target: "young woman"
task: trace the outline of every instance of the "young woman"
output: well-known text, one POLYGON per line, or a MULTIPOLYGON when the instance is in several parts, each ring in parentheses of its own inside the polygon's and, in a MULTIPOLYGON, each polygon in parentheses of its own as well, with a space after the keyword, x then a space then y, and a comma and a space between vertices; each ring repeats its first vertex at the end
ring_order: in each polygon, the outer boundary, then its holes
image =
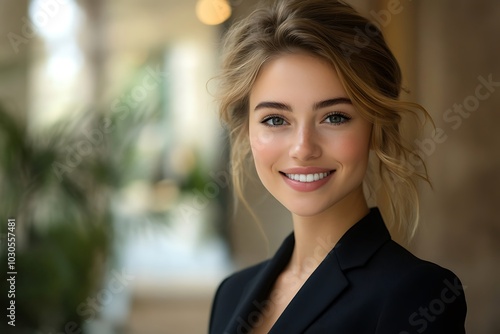
POLYGON ((271 259, 234 274, 222 282, 214 299, 209 332, 215 334, 228 333, 337 333, 342 334, 465 333, 466 302, 462 285, 452 272, 437 265, 417 258, 392 240, 378 208, 369 208, 363 188, 371 189, 367 195, 374 195, 387 223, 395 225, 413 234, 418 218, 417 178, 428 180, 422 160, 404 141, 400 132, 400 121, 408 115, 428 113, 419 105, 398 100, 401 89, 401 71, 377 26, 361 16, 343 2, 332 0, 284 0, 257 10, 227 33, 220 90, 220 113, 230 132, 232 148, 231 156, 235 189, 241 196, 244 161, 249 155, 253 158, 258 175, 267 190, 292 213, 294 231, 271 259), (376 178, 367 178, 370 169, 376 178))

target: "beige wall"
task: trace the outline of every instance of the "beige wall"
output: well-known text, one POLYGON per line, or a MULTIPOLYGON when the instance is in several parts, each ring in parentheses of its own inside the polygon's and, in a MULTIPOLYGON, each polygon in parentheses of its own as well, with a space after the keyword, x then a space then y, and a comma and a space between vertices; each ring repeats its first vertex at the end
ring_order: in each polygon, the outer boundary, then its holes
MULTIPOLYGON (((500 87, 493 87, 491 92, 481 89, 479 93, 490 93, 477 107, 473 105, 476 87, 481 84, 480 76, 487 80, 490 74, 494 82, 500 82, 500 45, 498 41, 500 30, 500 2, 494 0, 464 1, 400 0, 402 10, 391 16, 384 28, 384 32, 403 69, 405 86, 411 90, 409 98, 423 104, 433 116, 437 127, 443 130, 440 142, 431 144, 432 132, 430 128, 418 139, 427 143, 426 157, 434 188, 422 187, 421 228, 409 248, 418 256, 438 263, 453 270, 464 282, 469 307, 466 329, 471 333, 500 333, 500 175, 500 132, 496 128, 500 123, 500 87), (470 115, 460 116, 450 114, 449 107, 469 102, 470 115)), ((238 210, 230 226, 235 262, 239 268, 264 259, 272 254, 291 229, 290 214, 267 193, 257 180, 248 192, 248 197, 261 221, 268 241, 264 238, 246 210, 238 210)), ((391 0, 369 1, 356 0, 350 2, 366 15, 373 17, 372 9, 377 12, 390 8, 391 0)))
POLYGON ((0 101, 5 104, 8 110, 13 112, 19 120, 24 119, 27 113, 28 77, 29 69, 28 65, 29 61, 29 52, 31 47, 30 30, 23 25, 22 18, 27 16, 28 0, 21 0, 19 1, 4 1, 0 2, 0 40, 0 101))
POLYGON ((420 2, 418 10, 418 91, 419 99, 432 113, 437 127, 442 128, 447 136, 443 143, 436 144, 435 151, 427 158, 434 183, 434 192, 428 191, 423 192, 424 203, 422 211, 424 225, 413 247, 418 254, 449 267, 459 275, 466 286, 466 295, 469 305, 468 328, 471 333, 500 333, 500 175, 500 133, 496 127, 500 124, 499 108, 500 104, 500 45, 497 40, 500 30, 500 3, 494 0, 466 1, 427 1, 420 2), (481 82, 478 77, 488 78, 490 74, 497 85, 492 93, 480 88, 479 94, 491 93, 476 106, 476 89, 481 82), (446 118, 456 103, 464 105, 464 116, 454 115, 453 123, 446 118))

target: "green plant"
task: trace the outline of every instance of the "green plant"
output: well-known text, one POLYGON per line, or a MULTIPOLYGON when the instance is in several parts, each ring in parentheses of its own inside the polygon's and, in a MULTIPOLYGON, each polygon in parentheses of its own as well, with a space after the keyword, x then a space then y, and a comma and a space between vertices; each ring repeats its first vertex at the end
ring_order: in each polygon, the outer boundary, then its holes
MULTIPOLYGON (((69 166, 64 163, 73 144, 87 140, 77 125, 86 124, 91 128, 99 124, 102 119, 85 117, 74 123, 62 122, 41 137, 35 138, 28 133, 26 125, 18 121, 0 105, 0 169, 1 195, 0 208, 2 243, 0 254, 2 268, 7 268, 7 247, 5 241, 8 232, 14 232, 16 241, 15 269, 17 273, 15 283, 16 333, 30 333, 36 330, 64 332, 64 326, 71 321, 79 325, 85 320, 77 311, 77 306, 101 284, 106 261, 109 257, 113 235, 112 221, 108 203, 110 190, 113 180, 113 166, 106 157, 110 155, 104 139, 99 146, 87 146, 79 161, 69 166), (16 225, 14 231, 7 230, 7 218, 15 219, 16 225), (56 171, 59 162, 67 168, 63 176, 56 171)), ((1 296, 3 306, 7 307, 11 300, 5 292, 1 296)), ((12 327, 2 320, 3 333, 12 332, 12 327)), ((2 291, 7 292, 6 278, 2 277, 2 291)))

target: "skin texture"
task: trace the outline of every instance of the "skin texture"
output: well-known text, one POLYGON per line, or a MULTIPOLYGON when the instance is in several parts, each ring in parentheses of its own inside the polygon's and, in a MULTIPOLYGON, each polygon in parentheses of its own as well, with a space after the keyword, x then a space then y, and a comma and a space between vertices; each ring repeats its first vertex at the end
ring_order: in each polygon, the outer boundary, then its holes
POLYGON ((334 68, 321 59, 304 53, 294 53, 281 55, 268 61, 262 68, 251 91, 249 109, 249 138, 257 172, 266 189, 292 213, 296 242, 295 250, 290 263, 290 269, 298 273, 308 274, 315 269, 310 264, 310 258, 316 258, 318 263, 323 259, 314 252, 319 238, 333 246, 344 233, 369 211, 362 189, 362 185, 367 169, 370 146, 371 125, 351 104, 334 68), (280 172, 295 167, 318 167, 334 171, 325 184, 313 191, 298 191, 289 185, 280 172), (319 102, 342 98, 338 104, 316 107, 319 102))

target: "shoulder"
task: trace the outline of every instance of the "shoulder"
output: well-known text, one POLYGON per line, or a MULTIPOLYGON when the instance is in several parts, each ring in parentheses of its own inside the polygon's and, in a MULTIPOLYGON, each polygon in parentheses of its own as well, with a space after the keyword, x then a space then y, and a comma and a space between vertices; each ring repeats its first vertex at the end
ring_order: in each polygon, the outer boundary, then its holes
POLYGON ((385 275, 393 281, 401 279, 403 277, 410 277, 413 275, 420 275, 434 277, 438 277, 447 274, 454 274, 447 269, 440 266, 432 262, 421 259, 393 240, 387 240, 373 255, 367 264, 371 270, 379 271, 381 275, 385 275))
POLYGON ((466 305, 464 288, 459 278, 451 271, 431 262, 419 259, 397 244, 391 241, 381 248, 379 253, 373 260, 388 264, 382 276, 385 278, 380 316, 378 324, 380 333, 392 332, 403 333, 465 333, 464 326, 466 314, 466 305))
MULTIPOLYGON (((230 317, 233 313, 240 300, 244 294, 249 284, 269 261, 268 260, 236 272, 227 277, 220 283, 215 294, 212 304, 210 322, 210 333, 216 333, 221 324, 227 324, 229 319, 221 319, 221 317, 230 317)), ((222 328, 218 330, 222 332, 222 328)))
POLYGON ((255 278, 255 277, 269 261, 269 260, 254 265, 236 272, 225 278, 220 284, 215 295, 215 299, 219 298, 225 300, 238 299, 244 292, 246 287, 251 280, 255 278))
POLYGON ((283 267, 288 261, 293 250, 294 242, 293 234, 290 234, 283 242, 273 257, 267 260, 237 272, 224 279, 218 288, 212 304, 212 308, 210 322, 210 333, 221 333, 238 307, 242 305, 243 300, 251 293, 261 293, 267 289, 266 285, 274 280, 283 267))

